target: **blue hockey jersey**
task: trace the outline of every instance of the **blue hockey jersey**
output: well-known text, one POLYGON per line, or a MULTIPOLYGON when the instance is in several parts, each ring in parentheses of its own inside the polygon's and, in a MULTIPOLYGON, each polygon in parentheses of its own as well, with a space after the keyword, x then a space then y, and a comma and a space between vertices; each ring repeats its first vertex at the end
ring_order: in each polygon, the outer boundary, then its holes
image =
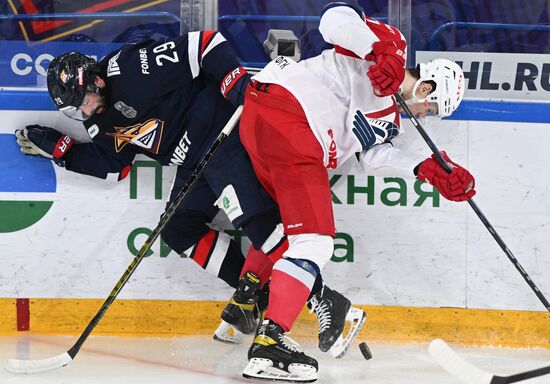
POLYGON ((100 63, 103 79, 107 82, 108 106, 104 112, 93 115, 83 123, 93 142, 74 145, 70 153, 65 160, 65 167, 72 171, 103 178, 109 173, 116 173, 128 170, 136 154, 143 154, 165 165, 174 165, 194 168, 237 108, 225 98, 233 85, 246 74, 222 33, 212 31, 191 32, 172 41, 159 42, 150 40, 138 44, 125 46, 104 58, 100 63))

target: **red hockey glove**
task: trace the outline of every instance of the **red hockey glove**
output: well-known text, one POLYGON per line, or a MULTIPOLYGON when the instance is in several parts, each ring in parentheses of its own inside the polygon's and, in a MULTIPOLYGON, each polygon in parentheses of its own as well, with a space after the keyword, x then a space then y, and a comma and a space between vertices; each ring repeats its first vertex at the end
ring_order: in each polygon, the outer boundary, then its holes
POLYGON ((16 136, 17 142, 21 148, 21 152, 28 155, 35 155, 56 160, 61 160, 68 152, 74 143, 73 139, 59 132, 52 128, 38 125, 30 125, 21 130, 16 130, 15 134, 16 136))
POLYGON ((403 41, 380 41, 373 44, 372 53, 366 56, 365 59, 376 63, 369 67, 367 75, 371 81, 375 94, 380 97, 387 96, 398 92, 405 75, 406 56, 405 49, 407 44, 403 41))
POLYGON ((432 185, 447 199, 453 201, 463 201, 468 200, 476 194, 474 177, 464 168, 450 160, 446 153, 443 150, 441 153, 446 162, 450 165, 452 169, 451 173, 447 173, 439 164, 434 155, 419 164, 417 168, 417 179, 423 181, 427 181, 432 185))

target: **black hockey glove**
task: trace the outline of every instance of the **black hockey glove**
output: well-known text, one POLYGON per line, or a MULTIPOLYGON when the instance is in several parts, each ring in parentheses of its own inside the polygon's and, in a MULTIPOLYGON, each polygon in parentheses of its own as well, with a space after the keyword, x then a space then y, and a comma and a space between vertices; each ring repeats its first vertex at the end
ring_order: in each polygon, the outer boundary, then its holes
POLYGON ((63 158, 70 150, 74 143, 73 139, 59 132, 52 128, 38 125, 28 125, 24 129, 15 131, 16 139, 22 153, 29 155, 39 156, 53 160, 59 165, 64 166, 63 158))

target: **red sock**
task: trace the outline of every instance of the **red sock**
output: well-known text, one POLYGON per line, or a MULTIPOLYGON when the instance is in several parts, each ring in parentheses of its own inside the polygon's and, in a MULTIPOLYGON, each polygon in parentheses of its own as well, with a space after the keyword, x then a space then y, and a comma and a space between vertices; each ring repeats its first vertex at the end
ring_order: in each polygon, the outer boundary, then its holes
POLYGON ((307 300, 315 278, 309 273, 295 264, 285 259, 281 259, 274 266, 270 285, 269 302, 268 308, 266 314, 266 318, 270 319, 280 326, 287 332, 291 329, 293 324, 307 300))
POLYGON ((246 257, 245 262, 241 271, 240 278, 247 272, 251 272, 260 278, 262 287, 271 276, 274 263, 281 259, 284 253, 289 247, 288 241, 286 238, 280 244, 267 255, 261 250, 256 250, 251 246, 246 257))
POLYGON ((274 263, 263 251, 254 249, 253 246, 251 246, 246 257, 246 259, 242 269, 240 277, 242 277, 247 272, 251 272, 258 276, 261 282, 262 287, 267 281, 271 275, 272 268, 274 263))
POLYGON ((288 240, 285 236, 283 241, 276 247, 269 252, 268 256, 271 260, 273 264, 283 257, 284 252, 288 251, 289 245, 288 240))

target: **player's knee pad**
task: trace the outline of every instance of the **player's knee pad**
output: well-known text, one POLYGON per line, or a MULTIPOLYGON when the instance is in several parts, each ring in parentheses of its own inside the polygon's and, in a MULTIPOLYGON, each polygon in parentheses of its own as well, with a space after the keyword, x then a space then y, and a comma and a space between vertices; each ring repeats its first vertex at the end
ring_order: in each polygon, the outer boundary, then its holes
POLYGON ((309 260, 319 267, 321 271, 332 256, 334 248, 333 238, 331 236, 318 234, 300 234, 298 235, 292 235, 288 236, 289 248, 284 254, 284 258, 304 260, 309 260))
POLYGON ((285 258, 285 260, 287 260, 292 263, 304 270, 310 274, 315 278, 320 275, 320 270, 317 264, 310 260, 302 259, 285 258))
POLYGON ((274 287, 296 288, 295 281, 299 281, 307 289, 309 293, 314 285, 316 278, 319 274, 319 268, 315 263, 309 260, 288 258, 282 258, 275 263, 273 267, 272 279, 271 286, 274 287))

